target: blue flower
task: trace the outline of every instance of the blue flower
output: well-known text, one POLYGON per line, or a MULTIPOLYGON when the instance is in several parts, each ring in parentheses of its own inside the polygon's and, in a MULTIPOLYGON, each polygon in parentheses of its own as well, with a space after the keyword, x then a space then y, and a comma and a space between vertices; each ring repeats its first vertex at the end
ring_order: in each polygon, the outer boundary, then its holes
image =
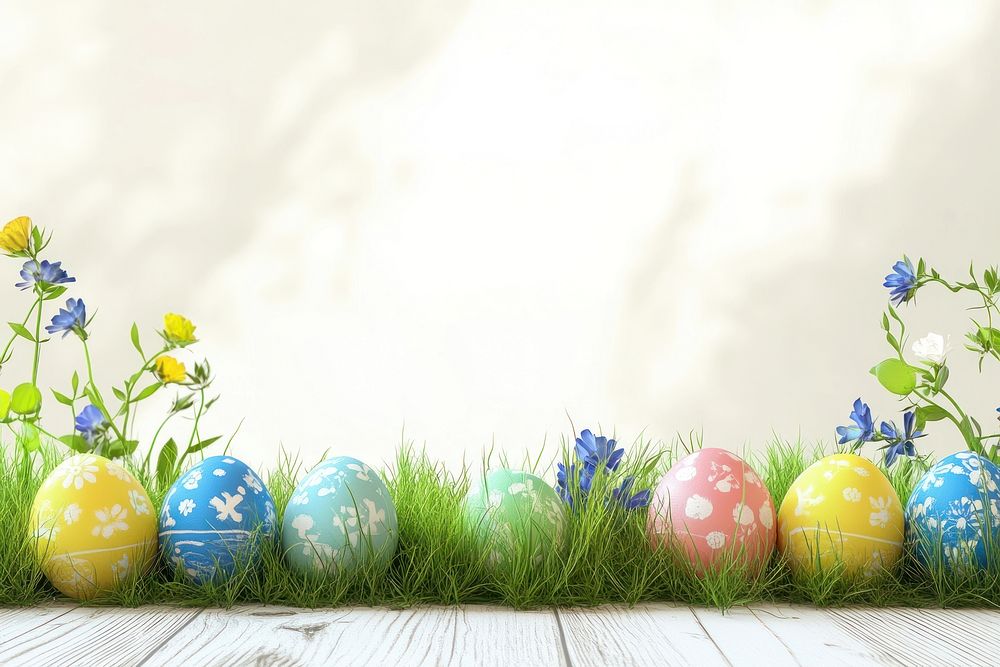
POLYGON ((915 270, 909 259, 905 257, 893 266, 893 272, 886 276, 883 286, 890 289, 890 300, 897 306, 910 300, 915 293, 917 286, 917 278, 915 270))
POLYGON ((86 339, 86 334, 84 328, 86 325, 86 308, 82 299, 69 298, 66 303, 66 308, 60 308, 57 314, 52 318, 51 325, 46 325, 46 331, 50 334, 63 332, 63 338, 71 332, 77 333, 81 338, 86 339))
MULTIPOLYGON (((574 452, 578 461, 570 464, 558 463, 556 492, 573 509, 578 499, 582 505, 587 503, 596 475, 614 473, 619 467, 625 452, 624 448, 618 448, 615 440, 600 436, 594 436, 590 430, 583 430, 575 442, 574 452)), ((615 503, 628 510, 639 508, 648 505, 651 495, 649 489, 631 494, 635 479, 631 476, 626 478, 604 500, 605 504, 615 503)))
POLYGON ((626 510, 630 510, 645 507, 649 504, 651 497, 651 491, 647 489, 630 496, 630 492, 634 484, 634 477, 630 476, 624 479, 620 486, 612 491, 612 499, 626 510))
POLYGON ((837 444, 845 444, 849 442, 860 444, 864 442, 871 441, 874 437, 874 426, 869 406, 862 402, 859 397, 853 404, 853 409, 850 415, 850 419, 854 422, 855 426, 843 426, 837 427, 836 431, 840 438, 837 444))
POLYGON ((572 490, 576 487, 580 489, 576 495, 584 502, 591 489, 593 480, 593 470, 585 466, 579 470, 576 464, 571 464, 568 470, 564 464, 560 462, 557 466, 557 481, 556 490, 558 494, 570 507, 574 507, 574 494, 572 490))
POLYGON ((67 272, 61 268, 61 262, 51 263, 45 259, 40 263, 35 260, 30 260, 24 263, 20 272, 23 282, 15 283, 15 287, 25 290, 37 284, 43 289, 50 286, 66 283, 76 282, 75 278, 68 276, 67 272))
POLYGON ((97 437, 101 436, 105 433, 108 423, 101 410, 90 403, 75 417, 75 427, 86 441, 92 444, 97 437))
POLYGON ((595 437, 589 429, 584 429, 576 440, 576 451, 577 457, 594 471, 599 467, 605 467, 607 471, 612 472, 617 469, 625 452, 623 448, 617 448, 616 440, 600 436, 595 437))
POLYGON ((908 457, 914 457, 917 453, 913 440, 926 435, 921 430, 915 430, 915 412, 911 411, 904 414, 904 431, 899 431, 895 424, 883 421, 880 428, 882 435, 891 443, 885 447, 885 467, 891 467, 899 455, 904 455, 908 457))

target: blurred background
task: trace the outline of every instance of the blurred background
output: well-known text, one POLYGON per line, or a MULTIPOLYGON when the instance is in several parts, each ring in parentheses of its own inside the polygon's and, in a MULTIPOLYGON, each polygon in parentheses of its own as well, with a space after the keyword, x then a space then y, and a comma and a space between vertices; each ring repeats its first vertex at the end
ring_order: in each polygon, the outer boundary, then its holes
MULTIPOLYGON (((890 353, 878 326, 887 298, 882 279, 904 251, 959 279, 969 266, 1000 262, 1000 122, 1000 7, 992 3, 548 2, 450 0, 433 2, 201 3, 0 3, 0 197, 4 220, 25 214, 56 234, 47 254, 79 278, 72 292, 98 312, 91 331, 99 382, 108 387, 137 367, 127 331, 137 321, 150 348, 165 311, 182 312, 194 321, 222 397, 209 416, 205 434, 228 433, 245 417, 235 450, 253 463, 272 462, 280 445, 312 462, 325 450, 387 462, 404 437, 455 466, 491 447, 519 456, 569 433, 569 421, 631 441, 702 430, 706 446, 759 447, 775 436, 829 441, 859 395, 884 419, 900 408, 867 371, 890 353)), ((970 303, 928 287, 904 312, 915 339, 930 330, 952 337, 953 392, 985 423, 993 422, 1000 395, 996 363, 980 376, 973 355, 961 349, 970 303)), ((57 338, 45 346, 41 381, 65 391, 72 368, 84 367, 78 340, 57 338)), ((941 452, 961 448, 959 434, 942 422, 920 446, 941 452)), ((30 300, 11 286, 0 293, 4 320, 20 319, 30 300)), ((24 346, 0 377, 6 389, 24 380, 31 351, 24 346)), ((168 396, 143 411, 143 425, 153 425, 168 396)), ((6 259, 7 281, 16 282, 17 262, 6 259)))

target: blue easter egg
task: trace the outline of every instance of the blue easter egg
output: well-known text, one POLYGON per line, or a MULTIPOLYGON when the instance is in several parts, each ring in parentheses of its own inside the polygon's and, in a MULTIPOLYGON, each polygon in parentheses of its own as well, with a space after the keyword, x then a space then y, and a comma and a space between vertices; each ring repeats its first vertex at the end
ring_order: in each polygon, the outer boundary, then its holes
POLYGON ((987 459, 971 451, 964 451, 942 458, 920 479, 910 497, 905 512, 907 541, 912 545, 919 561, 927 566, 942 563, 948 568, 959 566, 976 566, 983 569, 987 564, 987 548, 1000 537, 1000 468, 987 459))
POLYGON ((285 510, 282 527, 282 546, 292 567, 297 571, 330 574, 349 571, 374 558, 378 566, 387 566, 395 551, 398 539, 398 526, 395 508, 387 488, 377 473, 359 460, 349 457, 338 457, 320 463, 296 487, 285 510))
POLYGON ((276 519, 273 499, 258 475, 246 464, 231 456, 215 456, 206 459, 183 474, 170 488, 165 497, 159 520, 159 538, 161 550, 168 564, 181 568, 197 583, 218 582, 230 578, 238 567, 254 567, 259 563, 265 542, 272 537, 276 519))

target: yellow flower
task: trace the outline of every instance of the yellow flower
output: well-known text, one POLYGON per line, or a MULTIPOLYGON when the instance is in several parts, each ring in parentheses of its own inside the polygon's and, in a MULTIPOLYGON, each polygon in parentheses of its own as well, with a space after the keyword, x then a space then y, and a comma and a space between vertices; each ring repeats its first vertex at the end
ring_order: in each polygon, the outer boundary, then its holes
POLYGON ((183 364, 171 356, 164 355, 156 359, 156 374, 162 383, 178 383, 183 382, 186 378, 186 370, 183 364))
POLYGON ((173 313, 167 313, 164 317, 164 322, 165 328, 163 334, 165 339, 173 343, 184 345, 196 342, 194 335, 195 327, 192 322, 183 316, 173 313))
POLYGON ((31 224, 31 219, 25 216, 21 216, 12 220, 6 224, 0 232, 0 248, 10 253, 19 253, 24 251, 28 248, 30 236, 31 224))

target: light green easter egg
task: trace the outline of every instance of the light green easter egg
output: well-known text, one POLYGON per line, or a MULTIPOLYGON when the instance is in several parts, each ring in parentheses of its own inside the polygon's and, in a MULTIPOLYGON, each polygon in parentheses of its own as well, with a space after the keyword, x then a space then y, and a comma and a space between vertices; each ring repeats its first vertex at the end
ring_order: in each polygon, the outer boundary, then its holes
POLYGON ((314 468, 295 489, 285 510, 282 528, 282 545, 291 567, 299 572, 329 575, 346 573, 372 561, 379 567, 387 567, 395 552, 398 539, 398 525, 396 511, 388 490, 376 471, 357 459, 343 456, 324 461, 314 468))
POLYGON ((507 469, 499 469, 487 473, 483 479, 474 482, 464 500, 464 520, 478 546, 489 554, 491 564, 503 563, 518 554, 529 554, 536 563, 561 546, 566 522, 566 515, 564 505, 552 487, 540 478, 529 473, 507 469))

